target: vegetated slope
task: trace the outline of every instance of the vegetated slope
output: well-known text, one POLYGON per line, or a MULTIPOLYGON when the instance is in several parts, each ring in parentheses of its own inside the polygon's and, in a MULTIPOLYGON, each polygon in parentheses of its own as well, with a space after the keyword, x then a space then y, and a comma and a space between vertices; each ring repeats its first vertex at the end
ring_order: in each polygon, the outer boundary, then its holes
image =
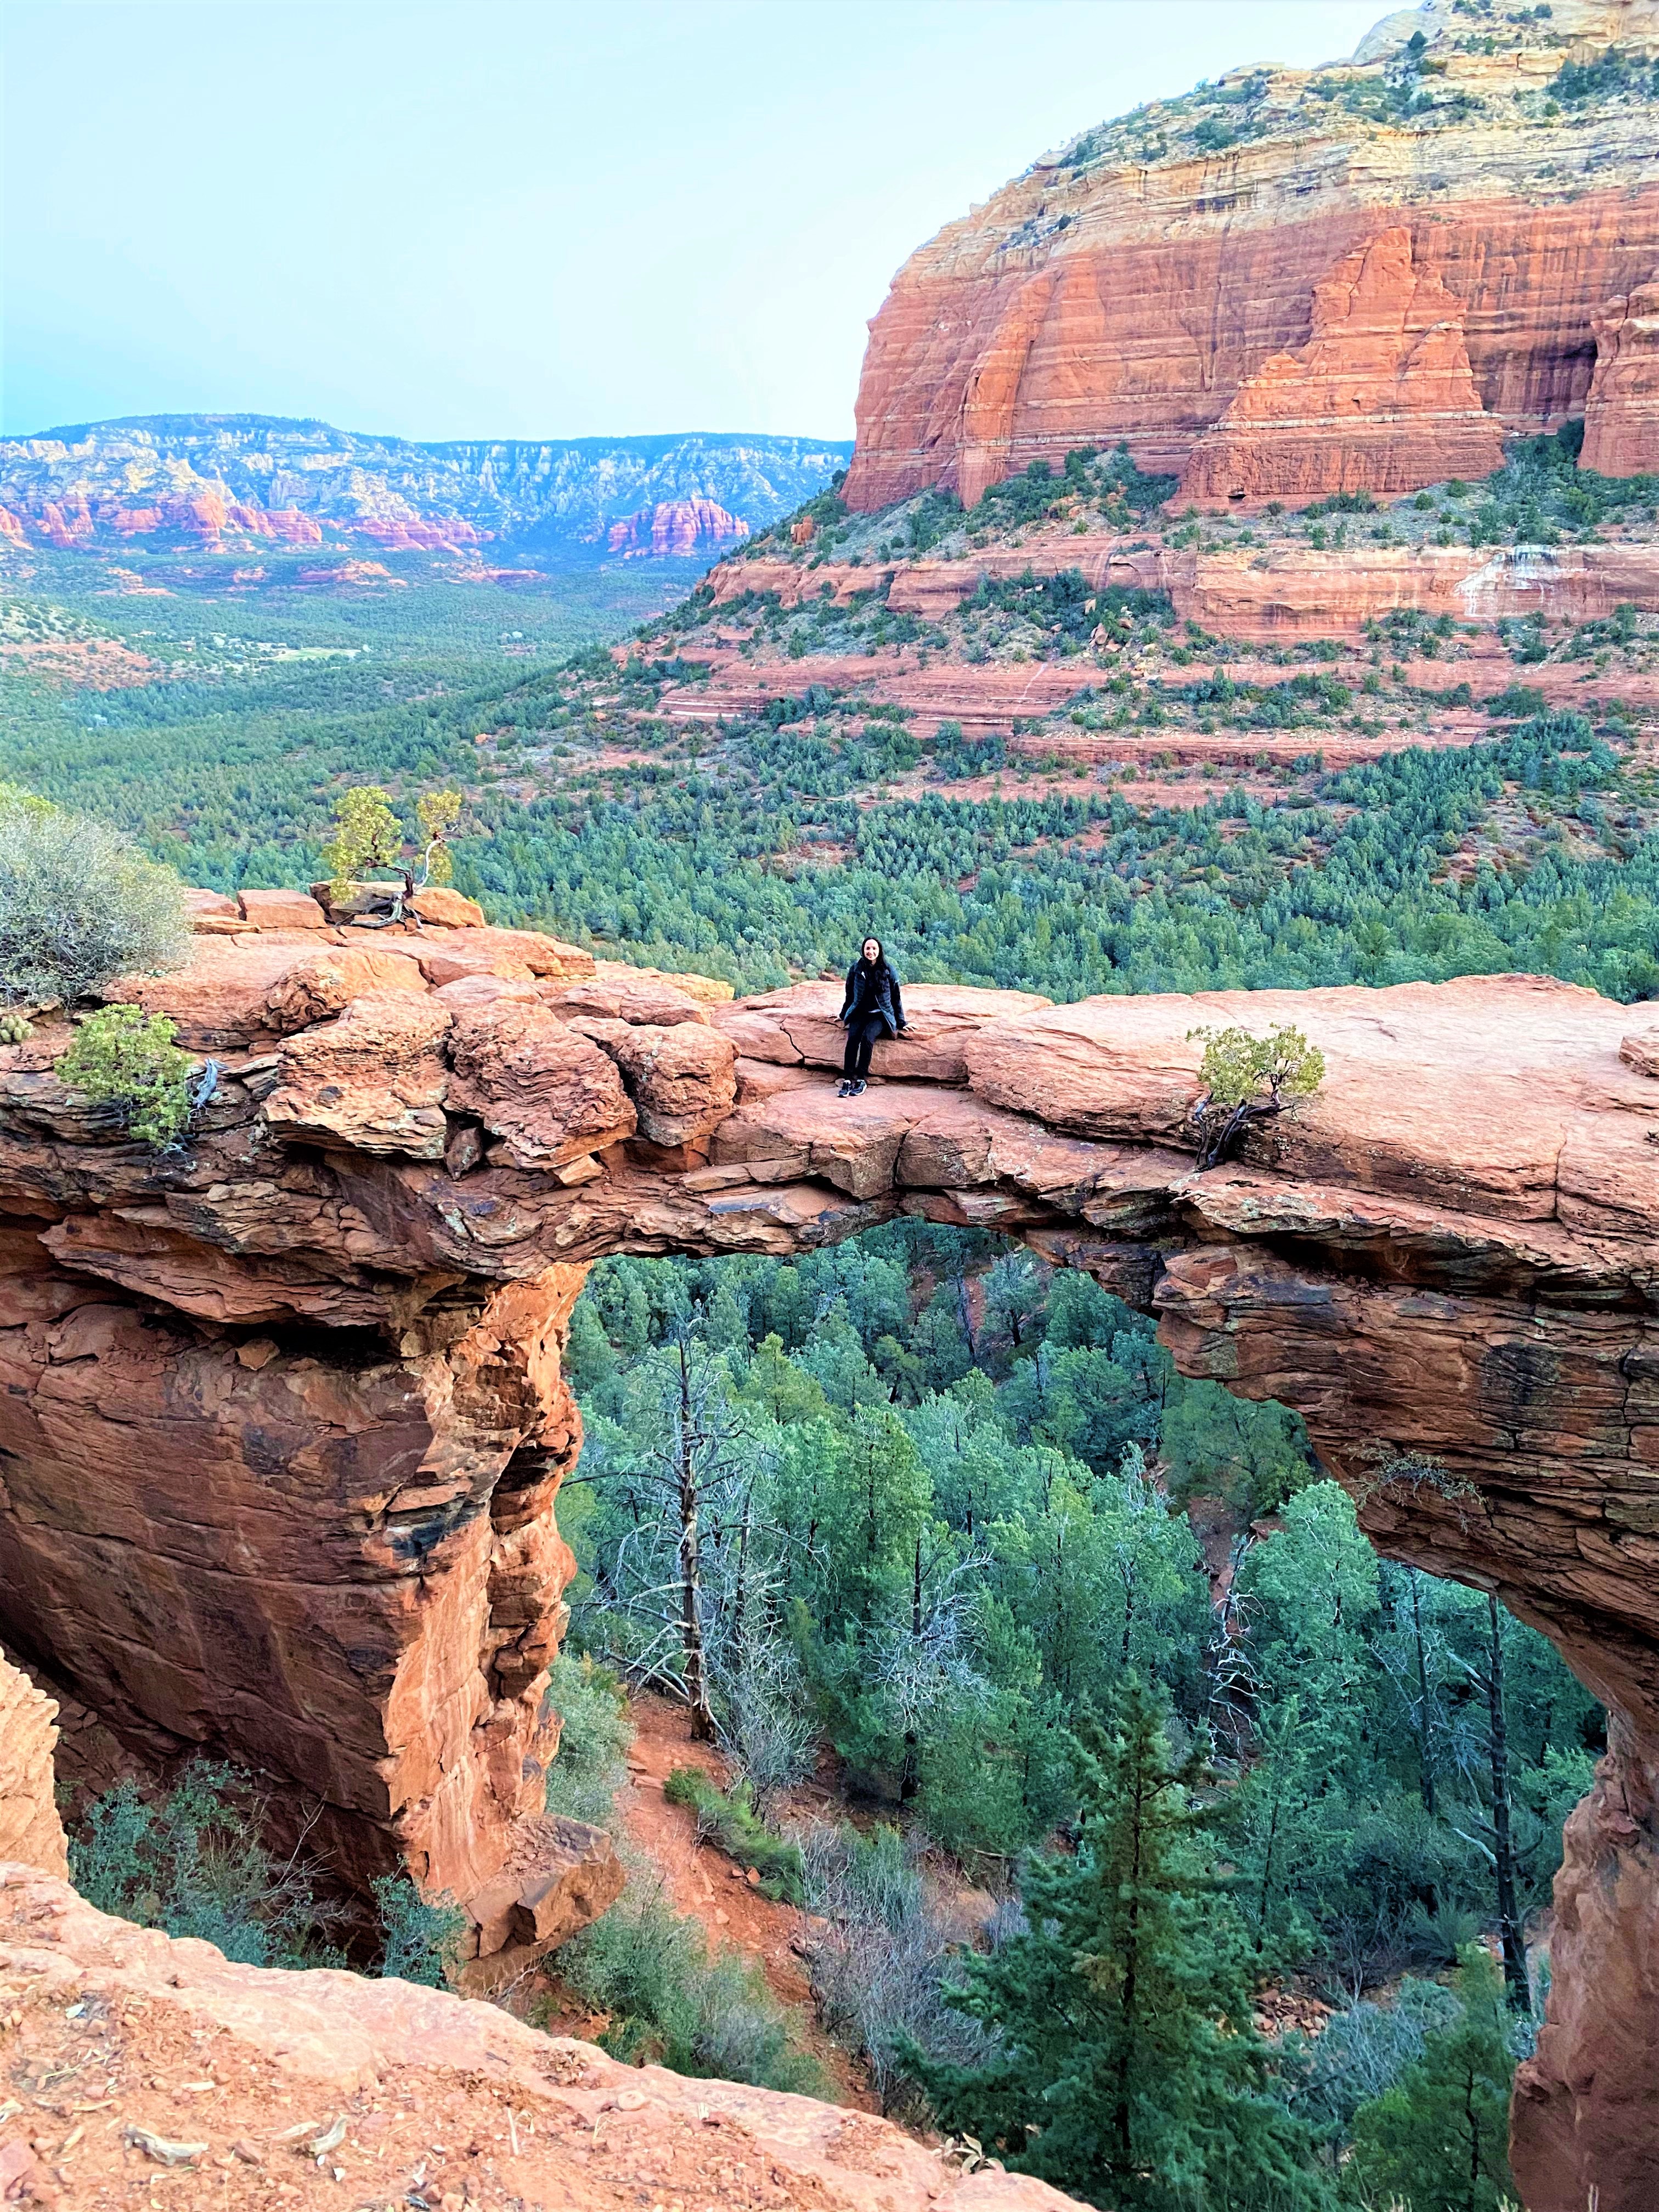
POLYGON ((487 542, 548 567, 588 565, 604 558, 706 556, 810 497, 850 455, 848 444, 799 438, 711 434, 550 441, 471 441, 426 443, 349 431, 317 421, 253 416, 156 416, 47 429, 34 436, 0 441, 0 526, 17 543, 93 548, 135 541, 461 548, 487 542))
POLYGON ((1396 490, 1493 466, 1501 439, 1587 415, 1592 459, 1609 474, 1650 465, 1659 433, 1651 324, 1642 301, 1659 271, 1659 165, 1654 131, 1659 11, 1651 0, 1562 0, 1553 8, 1505 8, 1494 0, 1437 0, 1379 23, 1352 59, 1309 70, 1249 67, 1081 133, 915 251, 874 321, 862 377, 849 503, 867 511, 935 483, 974 501, 988 483, 1078 446, 1127 440, 1142 467, 1182 471, 1193 495, 1307 497, 1343 489, 1396 490))

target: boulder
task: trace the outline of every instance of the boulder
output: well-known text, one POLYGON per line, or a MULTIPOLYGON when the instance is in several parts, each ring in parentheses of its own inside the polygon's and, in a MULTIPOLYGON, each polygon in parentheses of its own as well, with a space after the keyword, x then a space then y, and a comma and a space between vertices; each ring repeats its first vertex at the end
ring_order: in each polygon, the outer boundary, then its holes
POLYGON ((634 988, 653 984, 666 986, 708 1007, 732 1001, 735 989, 729 982, 693 973, 665 971, 617 962, 595 959, 594 978, 600 982, 619 982, 634 988))
POLYGON ((424 970, 434 985, 441 985, 467 975, 492 974, 519 980, 529 975, 562 980, 592 977, 595 968, 591 954, 534 932, 480 927, 460 935, 419 940, 419 951, 424 970))
POLYGON ((307 891, 292 889, 242 890, 238 896, 243 917, 258 928, 325 928, 329 919, 319 903, 307 891))
POLYGON ((731 1041, 702 1020, 686 1020, 670 1026, 593 1022, 580 1026, 614 1060, 638 1112, 638 1134, 652 1144, 667 1147, 683 1146, 714 1130, 736 1103, 735 1051, 731 1041))
POLYGON ((539 987, 542 1001, 564 1020, 585 1015, 604 1020, 664 1027, 684 1023, 708 1024, 710 1018, 707 1005, 665 981, 648 978, 631 982, 615 975, 568 981, 549 980, 539 987))
POLYGON ((193 930, 202 934, 234 934, 253 929, 257 925, 244 919, 237 900, 229 895, 208 889, 187 887, 183 893, 184 903, 191 916, 193 930))
POLYGON ((282 1048, 279 1082, 264 1103, 263 1117, 272 1133, 284 1139, 344 1146, 371 1155, 398 1155, 426 1161, 441 1159, 449 1134, 442 1104, 448 1075, 441 1048, 453 1020, 448 1010, 426 996, 396 989, 353 999, 337 1020, 294 1036, 282 1048))
POLYGON ((532 1005, 540 1003, 538 986, 528 975, 517 978, 497 975, 492 972, 463 974, 439 987, 434 995, 456 1013, 502 1002, 532 1005))
POLYGON ((456 1018, 450 1050, 454 1071, 447 1094, 452 1111, 473 1115, 503 1145, 511 1164, 552 1168, 633 1135, 637 1116, 614 1064, 594 1042, 565 1025, 544 1007, 506 1000, 464 1012, 456 1018))
POLYGON ((466 1901, 471 1929, 463 1940, 464 1954, 456 1984, 467 1996, 488 1995, 526 1972, 538 1959, 600 1917, 621 1896, 628 1877, 608 1832, 580 1820, 556 1816, 520 1823, 511 1859, 502 1872, 466 1901))
POLYGON ((456 928, 483 927, 486 920, 482 907, 447 885, 428 884, 417 889, 410 904, 423 923, 456 928))
POLYGON ((265 996, 266 1026, 277 1035, 286 1036, 339 1014, 355 1000, 374 993, 402 992, 425 994, 428 988, 420 967, 414 958, 374 947, 342 948, 302 954, 270 988, 265 996))

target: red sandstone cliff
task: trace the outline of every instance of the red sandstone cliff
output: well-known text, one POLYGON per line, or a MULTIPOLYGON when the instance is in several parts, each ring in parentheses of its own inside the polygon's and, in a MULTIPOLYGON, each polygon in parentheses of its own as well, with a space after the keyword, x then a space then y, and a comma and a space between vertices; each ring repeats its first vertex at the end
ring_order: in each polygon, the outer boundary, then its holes
POLYGON ((1650 283, 1609 303, 1595 319, 1596 364, 1587 406, 1583 465, 1613 477, 1659 472, 1659 283, 1650 283))
POLYGON ((68 1874, 66 1843, 54 1796, 55 1705, 0 1654, 0 1861, 15 1861, 58 1876, 68 1874))
POLYGON ((869 510, 937 482, 974 501, 986 484, 1034 459, 1127 439, 1143 468, 1182 470, 1200 449, 1194 489, 1307 491, 1319 483, 1321 424, 1347 424, 1342 488, 1398 489, 1443 477, 1454 453, 1475 474, 1503 432, 1538 430, 1586 411, 1599 360, 1613 355, 1589 414, 1607 413, 1595 465, 1626 469, 1653 447, 1621 422, 1646 418, 1654 385, 1645 338, 1603 313, 1659 274, 1659 150, 1644 99, 1549 104, 1561 64, 1616 43, 1631 54, 1659 49, 1659 8, 1650 0, 1595 6, 1565 0, 1549 19, 1468 21, 1449 9, 1423 12, 1430 47, 1419 67, 1390 27, 1375 58, 1314 72, 1243 71, 1182 101, 1160 102, 1044 159, 910 257, 873 322, 858 401, 858 446, 845 496, 869 510), (1334 317, 1332 291, 1353 255, 1378 283, 1402 235, 1411 242, 1413 292, 1396 273, 1387 315, 1334 317))
POLYGON ((1450 294, 1425 256, 1416 253, 1408 228, 1387 228, 1342 258, 1314 288, 1311 337, 1301 351, 1275 354, 1242 383, 1224 413, 1198 440, 1183 469, 1181 490, 1199 499, 1300 499, 1358 490, 1398 494, 1431 481, 1486 477, 1502 463, 1498 422, 1485 410, 1474 383, 1465 335, 1465 303, 1450 294))

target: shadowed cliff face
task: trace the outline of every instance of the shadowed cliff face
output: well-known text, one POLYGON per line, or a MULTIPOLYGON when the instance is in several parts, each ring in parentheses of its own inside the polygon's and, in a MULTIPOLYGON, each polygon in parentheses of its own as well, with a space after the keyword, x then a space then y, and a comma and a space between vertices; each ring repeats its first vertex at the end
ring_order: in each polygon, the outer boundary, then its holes
POLYGON ((910 256, 872 324, 857 407, 858 441, 845 497, 871 511, 934 483, 957 489, 965 503, 1030 461, 1127 439, 1143 469, 1185 471, 1184 491, 1198 498, 1293 499, 1346 490, 1396 491, 1492 468, 1501 438, 1586 414, 1592 466, 1625 475, 1659 466, 1659 386, 1644 291, 1659 274, 1659 159, 1638 63, 1659 48, 1659 9, 1648 0, 1597 6, 1565 0, 1547 20, 1459 16, 1449 6, 1390 20, 1350 64, 1307 72, 1240 70, 1182 100, 1157 102, 1048 155, 910 256), (1632 62, 1631 78, 1562 85, 1561 69, 1599 58, 1611 44, 1632 62), (1417 55, 1406 44, 1414 20, 1427 44, 1417 55))
POLYGON ((164 1753, 199 1745, 263 1766, 347 1876, 360 1882, 405 1852, 416 1875, 470 1910, 473 1986, 486 1986, 609 1901, 604 1854, 538 1816, 558 1723, 542 1701, 570 1567, 553 1500, 580 1443, 558 1354, 586 1263, 606 1252, 793 1252, 904 1212, 1006 1231, 1154 1311, 1182 1371, 1295 1407, 1382 1550, 1487 1589, 1547 1632, 1613 1712, 1613 1752, 1570 1832, 1550 2027, 1522 2081, 1516 2138, 1532 2212, 1575 2211, 1595 2179, 1604 2212, 1636 2212, 1655 2148, 1650 2094, 1659 2002, 1630 1938, 1659 1911, 1652 1772, 1659 1763, 1659 1343, 1651 1304, 1659 1198, 1659 1041, 1643 1015, 1574 988, 1516 976, 1399 988, 1047 1003, 1031 995, 918 988, 906 1039, 878 1049, 878 1086, 854 1102, 835 1097, 839 987, 815 985, 729 1005, 707 983, 619 969, 530 933, 465 927, 335 931, 314 925, 206 935, 182 975, 123 986, 222 1059, 222 1085, 188 1152, 149 1155, 56 1081, 66 1026, 1 1050, 0 1637, 52 1668, 128 1739, 164 1753), (1293 1020, 1326 1054, 1322 1091, 1226 1165, 1199 1173, 1189 1126, 1203 1024, 1293 1020))

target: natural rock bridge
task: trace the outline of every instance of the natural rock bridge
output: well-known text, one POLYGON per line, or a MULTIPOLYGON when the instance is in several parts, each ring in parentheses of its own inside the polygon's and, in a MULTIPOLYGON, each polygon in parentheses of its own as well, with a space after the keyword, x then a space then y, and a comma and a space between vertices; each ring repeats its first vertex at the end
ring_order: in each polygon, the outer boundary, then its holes
POLYGON ((489 1987, 611 1893, 540 1808, 558 1722, 543 1706, 570 1566, 553 1503, 580 1442, 559 1351, 586 1264, 607 1252, 791 1252, 844 1237, 902 1211, 1008 1232, 1156 1313, 1181 1370, 1295 1407, 1382 1551, 1489 1589, 1547 1633, 1612 1711, 1613 1749, 1570 1828, 1559 1893, 1549 2021, 1516 2098, 1516 2168, 1532 2212, 1648 2212, 1659 2129, 1659 1030, 1591 992, 1520 976, 1391 988, 1097 1000, 1063 1008, 1021 994, 921 987, 865 1097, 837 1099, 839 987, 818 984, 728 1005, 713 986, 612 966, 532 933, 482 928, 450 894, 419 930, 331 929, 305 899, 214 917, 188 971, 115 993, 174 1013, 184 1041, 219 1058, 220 1084, 188 1152, 158 1159, 56 1081, 63 1026, 0 1052, 0 1639, 64 1682, 131 1743, 167 1754, 196 1745, 261 1767, 319 1820, 313 1838, 356 1881, 406 1856, 419 1877, 469 1908, 474 1987, 489 1987), (1321 1094, 1221 1168, 1198 1173, 1187 1131, 1204 1023, 1300 1025, 1328 1060, 1321 1094), (1392 1456, 1434 1456, 1450 1481, 1385 1480, 1392 1456))

